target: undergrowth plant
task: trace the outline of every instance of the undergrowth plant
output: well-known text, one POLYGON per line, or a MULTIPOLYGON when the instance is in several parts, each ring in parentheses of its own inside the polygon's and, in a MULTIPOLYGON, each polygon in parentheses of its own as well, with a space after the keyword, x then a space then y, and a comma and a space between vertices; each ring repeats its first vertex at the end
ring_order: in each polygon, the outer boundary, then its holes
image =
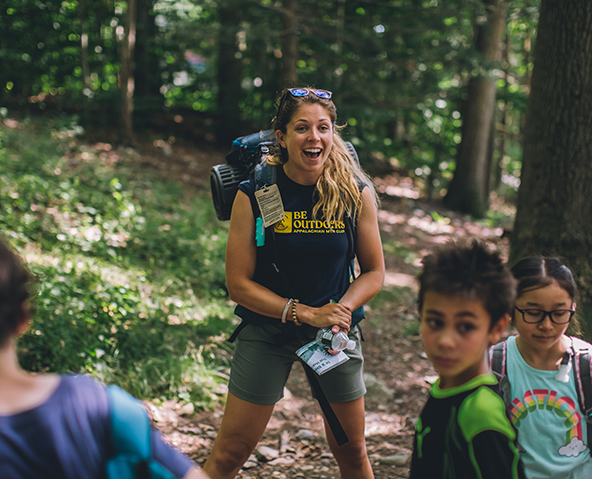
POLYGON ((118 160, 106 162, 103 154, 77 139, 82 130, 70 118, 41 123, 26 121, 11 127, 1 126, 0 169, 0 227, 3 237, 24 257, 36 279, 31 328, 19 339, 19 355, 23 367, 33 371, 88 373, 105 381, 118 384, 139 397, 177 396, 200 407, 209 407, 221 397, 228 367, 229 351, 222 341, 233 328, 232 308, 226 295, 224 269, 226 226, 216 221, 210 198, 204 192, 189 191, 180 184, 164 181, 156 174, 140 167, 138 153, 130 149, 117 150, 110 158, 118 160))

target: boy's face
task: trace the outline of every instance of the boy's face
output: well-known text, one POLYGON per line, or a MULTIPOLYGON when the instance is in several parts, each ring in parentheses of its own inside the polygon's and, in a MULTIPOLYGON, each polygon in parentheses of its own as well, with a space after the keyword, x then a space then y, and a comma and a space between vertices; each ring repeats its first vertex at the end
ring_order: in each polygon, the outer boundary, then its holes
POLYGON ((426 353, 440 377, 440 388, 449 388, 459 386, 479 375, 489 372, 485 357, 488 346, 499 341, 509 322, 509 315, 504 316, 490 331, 491 319, 481 300, 443 294, 433 291, 427 291, 424 296, 423 306, 420 315, 420 329, 426 353))

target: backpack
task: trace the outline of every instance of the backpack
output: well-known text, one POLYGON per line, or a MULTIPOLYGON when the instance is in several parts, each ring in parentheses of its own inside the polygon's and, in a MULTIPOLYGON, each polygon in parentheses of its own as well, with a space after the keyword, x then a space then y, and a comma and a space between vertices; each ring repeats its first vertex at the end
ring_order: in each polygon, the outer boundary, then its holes
MULTIPOLYGON (((233 202, 238 190, 238 185, 243 181, 254 177, 258 182, 263 181, 270 185, 275 183, 275 179, 273 171, 268 171, 266 162, 261 163, 263 155, 279 143, 273 130, 265 130, 248 135, 233 140, 230 151, 226 154, 226 164, 222 164, 213 166, 210 173, 210 184, 214 206, 219 221, 229 220, 233 202)), ((359 165, 359 160, 356 150, 351 142, 346 141, 345 144, 350 154, 359 165)))
POLYGON ((105 473, 106 479, 176 479, 175 475, 162 465, 152 458, 150 434, 150 421, 141 402, 118 387, 112 385, 107 387, 110 406, 111 443, 113 455, 106 464, 105 473))
POLYGON ((238 190, 238 185, 243 181, 249 179, 260 162, 264 152, 278 142, 272 130, 266 130, 238 138, 233 141, 230 151, 226 156, 226 164, 215 165, 210 171, 210 183, 215 211, 219 221, 229 220, 234 199, 238 190))
MULTIPOLYGON (((591 373, 592 349, 590 344, 576 337, 571 337, 572 343, 571 347, 567 350, 563 357, 562 364, 567 364, 571 357, 575 384, 580 408, 584 413, 587 426, 587 442, 590 453, 592 457, 592 382, 591 373)), ((490 368, 498 380, 500 387, 501 395, 507 407, 511 405, 511 386, 506 373, 507 369, 506 354, 507 356, 507 342, 503 341, 491 347, 489 353, 490 368)))

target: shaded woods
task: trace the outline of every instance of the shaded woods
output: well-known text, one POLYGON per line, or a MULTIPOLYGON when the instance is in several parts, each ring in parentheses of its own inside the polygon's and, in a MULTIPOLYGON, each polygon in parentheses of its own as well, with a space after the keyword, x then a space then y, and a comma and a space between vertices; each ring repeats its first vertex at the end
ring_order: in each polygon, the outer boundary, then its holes
MULTIPOLYGON (((504 2, 500 0, 348 2, 342 1, 199 1, 97 2, 6 0, 0 12, 0 225, 10 244, 26 258, 37 278, 36 313, 32 327, 19 342, 22 365, 33 370, 84 371, 149 399, 166 432, 199 460, 205 458, 225 391, 231 349, 224 341, 235 325, 224 279, 224 249, 228 225, 215 219, 209 192, 208 168, 223 161, 232 138, 269 127, 275 97, 286 84, 312 85, 333 90, 345 138, 356 146, 362 165, 373 175, 383 201, 379 217, 388 273, 383 291, 372 302, 365 330, 368 371, 396 393, 394 398, 368 401, 376 438, 368 441, 378 477, 391 477, 382 459, 409 448, 412 423, 425 394, 423 377, 433 373, 419 346, 414 305, 414 279, 421 256, 433 245, 454 237, 477 235, 500 247, 511 262, 528 253, 561 254, 575 271, 583 294, 577 312, 590 329, 590 185, 592 140, 592 5, 584 0, 566 3, 556 0, 504 2), (187 424, 179 408, 190 404, 201 415, 187 424)), ((322 463, 325 446, 314 430, 312 439, 295 441, 298 424, 319 419, 297 374, 289 387, 294 396, 281 405, 264 441, 305 466, 322 463), (292 424, 288 441, 280 432, 292 424)), ((285 465, 285 477, 333 477, 329 464, 311 472, 285 465)), ((270 477, 274 468, 259 462, 256 477, 270 477)))

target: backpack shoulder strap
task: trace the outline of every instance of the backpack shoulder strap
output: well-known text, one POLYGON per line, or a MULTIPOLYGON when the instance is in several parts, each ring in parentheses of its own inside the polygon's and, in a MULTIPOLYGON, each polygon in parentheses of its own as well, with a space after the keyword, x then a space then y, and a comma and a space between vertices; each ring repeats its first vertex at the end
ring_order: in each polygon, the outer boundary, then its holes
POLYGON ((495 376, 499 379, 505 375, 506 369, 506 341, 502 341, 490 347, 489 352, 489 357, 490 367, 495 376))
POLYGON ((496 344, 490 348, 489 353, 490 367, 493 373, 499 381, 499 387, 502 398, 508 407, 511 402, 511 386, 507 374, 507 341, 503 341, 496 344))
MULTIPOLYGON (((573 364, 575 373, 574 378, 576 382, 576 388, 580 402, 582 411, 584 412, 586 421, 588 423, 589 439, 592 437, 592 382, 591 371, 592 345, 576 337, 572 337, 572 347, 574 351, 573 364)), ((590 439, 588 445, 592 444, 590 439)))
POLYGON ((271 165, 266 162, 268 161, 264 159, 261 163, 257 164, 254 171, 254 175, 256 190, 258 190, 265 186, 269 186, 273 184, 277 183, 277 171, 278 165, 271 165))
POLYGON ((149 458, 151 455, 150 442, 150 426, 148 417, 140 401, 118 387, 112 385, 107 388, 110 401, 111 415, 111 433, 114 449, 118 452, 131 453, 144 458, 149 458))
POLYGON ((110 385, 107 389, 110 405, 111 444, 114 455, 106 464, 106 475, 107 479, 147 477, 147 463, 151 456, 150 433, 150 426, 148 417, 141 403, 135 398, 116 386, 110 385), (139 471, 143 469, 144 475, 139 471))
POLYGON ((111 440, 113 455, 106 464, 105 473, 106 479, 175 479, 174 474, 161 464, 153 460, 150 436, 150 421, 141 402, 117 386, 111 385, 107 389, 110 405, 111 440))

